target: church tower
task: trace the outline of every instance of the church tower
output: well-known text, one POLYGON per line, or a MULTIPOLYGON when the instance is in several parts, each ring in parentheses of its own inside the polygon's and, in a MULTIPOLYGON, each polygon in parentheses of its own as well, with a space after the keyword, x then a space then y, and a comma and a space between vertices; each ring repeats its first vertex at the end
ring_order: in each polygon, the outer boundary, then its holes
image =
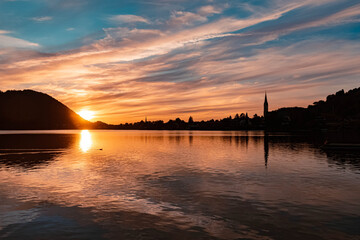
POLYGON ((268 114, 268 106, 267 95, 265 91, 265 95, 264 108, 264 115, 262 115, 266 118, 268 114))

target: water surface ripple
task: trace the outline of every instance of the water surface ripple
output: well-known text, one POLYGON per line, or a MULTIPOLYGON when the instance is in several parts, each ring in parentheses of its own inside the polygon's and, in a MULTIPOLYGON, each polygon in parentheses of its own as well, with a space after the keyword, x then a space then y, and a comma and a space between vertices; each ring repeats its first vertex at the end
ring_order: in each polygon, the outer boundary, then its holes
POLYGON ((0 131, 0 239, 244 239, 360 239, 360 154, 353 152, 326 152, 304 137, 281 134, 266 134, 260 131, 209 132, 201 131, 0 131))

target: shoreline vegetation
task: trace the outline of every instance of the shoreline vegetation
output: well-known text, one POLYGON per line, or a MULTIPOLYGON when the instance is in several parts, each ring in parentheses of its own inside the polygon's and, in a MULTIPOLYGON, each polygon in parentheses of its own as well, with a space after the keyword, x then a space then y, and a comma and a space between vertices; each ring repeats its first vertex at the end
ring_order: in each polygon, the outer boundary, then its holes
POLYGON ((272 111, 266 113, 266 117, 255 114, 253 117, 249 117, 247 113, 239 113, 219 120, 195 121, 191 116, 186 121, 179 118, 165 122, 161 120, 155 121, 144 121, 114 125, 105 123, 100 121, 96 122, 92 122, 85 120, 66 106, 49 95, 31 90, 11 90, 4 92, 0 92, 0 130, 49 130, 72 129, 100 129, 123 130, 265 130, 271 132, 284 131, 289 132, 318 133, 332 135, 346 139, 358 139, 360 134, 360 88, 356 88, 346 92, 342 90, 328 96, 325 101, 321 100, 313 103, 306 108, 296 107, 290 107, 282 108, 272 111))

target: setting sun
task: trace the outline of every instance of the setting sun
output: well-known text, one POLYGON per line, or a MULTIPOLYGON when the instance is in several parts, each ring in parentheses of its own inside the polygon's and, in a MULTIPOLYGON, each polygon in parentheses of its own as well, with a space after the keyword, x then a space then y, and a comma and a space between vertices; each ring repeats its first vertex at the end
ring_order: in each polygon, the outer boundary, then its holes
POLYGON ((95 112, 86 110, 82 110, 79 112, 78 113, 83 119, 88 120, 92 120, 90 119, 94 118, 94 113, 95 112))

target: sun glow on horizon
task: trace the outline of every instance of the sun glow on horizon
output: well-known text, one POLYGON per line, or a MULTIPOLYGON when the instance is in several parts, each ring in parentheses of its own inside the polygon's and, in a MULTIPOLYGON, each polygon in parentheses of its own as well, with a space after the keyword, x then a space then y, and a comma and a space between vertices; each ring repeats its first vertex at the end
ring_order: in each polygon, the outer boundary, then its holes
POLYGON ((82 110, 79 112, 78 113, 82 118, 86 120, 90 120, 94 118, 95 113, 92 111, 86 110, 82 110))

